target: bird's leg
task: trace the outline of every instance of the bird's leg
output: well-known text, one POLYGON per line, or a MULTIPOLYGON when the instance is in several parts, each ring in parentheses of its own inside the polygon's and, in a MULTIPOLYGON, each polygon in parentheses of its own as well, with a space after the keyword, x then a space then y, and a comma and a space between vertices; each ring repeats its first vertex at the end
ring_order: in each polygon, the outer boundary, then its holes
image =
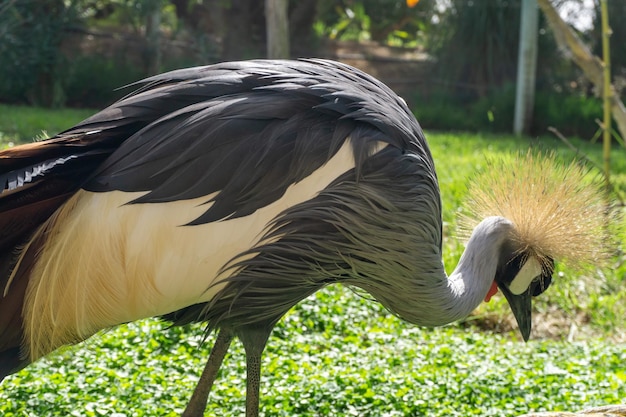
POLYGON ((261 357, 273 326, 262 326, 249 326, 238 330, 237 334, 243 345, 246 353, 247 371, 246 408, 246 417, 258 417, 259 413, 261 364, 261 357))
POLYGON ((222 328, 219 333, 210 354, 209 358, 188 404, 181 417, 202 417, 206 408, 208 396, 224 358, 228 350, 234 334, 228 329, 222 328))

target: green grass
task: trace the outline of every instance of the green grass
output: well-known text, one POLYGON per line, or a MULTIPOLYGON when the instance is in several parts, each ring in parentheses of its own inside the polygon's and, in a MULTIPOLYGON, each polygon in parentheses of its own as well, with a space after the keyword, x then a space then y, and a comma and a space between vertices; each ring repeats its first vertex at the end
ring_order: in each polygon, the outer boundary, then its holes
MULTIPOLYGON (((411 326, 388 314, 378 303, 362 299, 343 287, 330 287, 299 304, 279 323, 270 340, 263 360, 262 413, 267 416, 323 415, 396 416, 514 416, 531 411, 576 410, 597 405, 621 403, 626 396, 626 347, 624 343, 626 308, 625 266, 619 247, 610 268, 577 274, 560 264, 553 285, 535 303, 536 316, 541 318, 529 343, 521 342, 515 330, 509 330, 510 313, 500 294, 464 322, 433 330, 411 326), (541 330, 548 323, 555 328, 550 331, 541 330)), ((153 319, 122 326, 93 338, 78 347, 64 349, 5 380, 0 387, 0 416, 175 416, 181 414, 209 352, 214 336, 202 345, 202 327, 170 328, 153 319)), ((455 238, 457 217, 471 175, 484 168, 486 158, 503 157, 532 146, 554 151, 568 162, 575 155, 554 139, 521 140, 511 137, 430 132, 428 136, 436 163, 443 197, 445 229, 444 259, 450 271, 463 251, 463 245, 455 238)), ((245 388, 244 350, 234 342, 211 395, 206 415, 236 416, 243 415, 245 388)), ((614 181, 623 188, 626 183, 626 160, 623 149, 614 152, 614 181)), ((63 126, 47 128, 45 122, 36 129, 46 128, 49 134, 68 127, 89 114, 68 112, 58 119, 63 126)), ((575 141, 582 151, 599 162, 600 146, 575 141)), ((4 119, 0 119, 0 133, 6 129, 4 119)))
POLYGON ((15 144, 31 142, 32 140, 53 135, 66 129, 83 119, 94 113, 94 111, 85 109, 53 109, 37 108, 22 106, 12 106, 0 104, 0 149, 6 146, 10 143, 15 144))
MULTIPOLYGON (((349 292, 337 288, 324 291, 302 303, 282 321, 270 339, 263 363, 262 409, 266 415, 449 416, 514 416, 531 410, 576 409, 589 406, 618 403, 626 396, 625 349, 623 345, 591 340, 569 343, 550 341, 534 341, 524 344, 507 335, 486 334, 453 326, 432 330, 410 326, 387 314, 377 305, 358 298, 349 292)), ((200 347, 202 329, 169 329, 154 320, 125 326, 89 341, 83 347, 66 350, 40 362, 10 378, 0 388, 0 410, 5 417, 27 415, 120 416, 177 416, 182 411, 208 354, 210 342, 200 347)), ((240 344, 234 344, 211 395, 207 415, 238 416, 243 414, 245 377, 244 358, 240 344)))

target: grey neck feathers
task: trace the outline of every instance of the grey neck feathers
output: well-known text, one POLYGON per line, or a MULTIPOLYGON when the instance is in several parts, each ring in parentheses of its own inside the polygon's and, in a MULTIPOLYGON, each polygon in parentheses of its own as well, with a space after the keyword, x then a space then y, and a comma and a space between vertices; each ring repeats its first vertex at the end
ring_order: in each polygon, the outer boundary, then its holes
POLYGON ((454 320, 466 317, 484 300, 485 296, 493 282, 495 277, 502 244, 509 238, 513 225, 509 220, 501 217, 487 217, 474 230, 463 254, 457 266, 449 278, 450 300, 454 306, 453 310, 456 316, 454 320))
POLYGON ((438 283, 428 295, 428 302, 417 311, 413 311, 410 317, 402 317, 419 325, 437 326, 446 324, 468 316, 484 299, 495 277, 502 244, 509 238, 513 225, 509 220, 501 217, 487 217, 474 230, 457 266, 450 276, 445 279, 445 271, 434 272, 435 275, 440 274, 438 278, 431 280, 438 283))

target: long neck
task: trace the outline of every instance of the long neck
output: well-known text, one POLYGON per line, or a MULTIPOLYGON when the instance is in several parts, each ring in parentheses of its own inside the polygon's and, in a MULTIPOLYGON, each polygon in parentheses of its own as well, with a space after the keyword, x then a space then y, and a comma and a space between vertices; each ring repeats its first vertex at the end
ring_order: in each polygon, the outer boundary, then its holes
POLYGON ((501 217, 489 217, 482 221, 474 230, 463 254, 456 268, 448 278, 446 274, 439 254, 436 258, 425 259, 422 265, 429 265, 428 270, 415 271, 418 275, 414 287, 399 296, 400 299, 380 301, 405 320, 419 325, 430 326, 444 325, 468 316, 484 299, 495 277, 502 244, 509 236, 513 226, 511 222, 501 217))
POLYGON ((454 306, 450 313, 454 313, 453 321, 466 317, 483 301, 494 280, 498 266, 498 262, 503 242, 510 236, 510 231, 513 226, 511 222, 501 217, 489 217, 482 221, 474 230, 457 266, 448 279, 448 288, 450 292, 442 298, 448 298, 450 303, 454 306))

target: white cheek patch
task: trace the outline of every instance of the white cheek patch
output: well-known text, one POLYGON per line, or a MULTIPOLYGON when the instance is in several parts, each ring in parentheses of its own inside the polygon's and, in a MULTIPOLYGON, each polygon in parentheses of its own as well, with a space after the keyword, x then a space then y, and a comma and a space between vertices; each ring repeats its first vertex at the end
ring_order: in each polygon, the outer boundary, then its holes
POLYGON ((531 283, 536 277, 541 275, 542 271, 541 265, 535 258, 531 256, 520 270, 516 276, 509 285, 509 289, 513 295, 519 295, 525 292, 529 287, 531 283))

